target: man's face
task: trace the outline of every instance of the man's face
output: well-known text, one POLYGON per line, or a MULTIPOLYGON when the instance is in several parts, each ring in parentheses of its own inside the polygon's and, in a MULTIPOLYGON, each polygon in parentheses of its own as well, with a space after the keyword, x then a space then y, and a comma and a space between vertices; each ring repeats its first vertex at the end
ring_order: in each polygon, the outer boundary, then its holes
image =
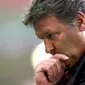
POLYGON ((78 30, 76 30, 70 29, 68 25, 62 23, 54 16, 47 16, 47 17, 37 20, 34 24, 35 32, 38 38, 42 39, 43 40, 45 45, 45 49, 47 53, 51 53, 52 55, 59 54, 57 53, 62 54, 63 54, 67 55, 70 59, 69 58, 68 64, 71 65, 75 63, 76 61, 77 60, 75 56, 76 56, 77 52, 78 52, 80 51, 76 49, 78 49, 79 41, 82 39, 79 37, 79 33, 78 30), (72 59, 73 57, 73 61, 72 59), (75 62, 74 61, 75 59, 75 62))

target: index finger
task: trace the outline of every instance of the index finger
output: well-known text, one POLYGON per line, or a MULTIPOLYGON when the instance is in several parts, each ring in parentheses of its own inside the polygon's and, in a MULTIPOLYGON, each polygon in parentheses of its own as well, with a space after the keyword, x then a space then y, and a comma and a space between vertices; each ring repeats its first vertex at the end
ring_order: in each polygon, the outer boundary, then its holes
POLYGON ((62 60, 68 60, 69 58, 69 57, 63 54, 56 54, 51 57, 52 58, 62 60))

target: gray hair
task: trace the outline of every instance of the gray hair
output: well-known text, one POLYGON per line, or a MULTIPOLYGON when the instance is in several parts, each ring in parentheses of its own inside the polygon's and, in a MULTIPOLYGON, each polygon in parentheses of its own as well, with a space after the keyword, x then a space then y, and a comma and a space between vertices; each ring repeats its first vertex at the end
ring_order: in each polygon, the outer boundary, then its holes
POLYGON ((32 4, 33 5, 29 7, 28 14, 25 15, 25 18, 23 22, 27 27, 29 24, 30 23, 32 23, 36 20, 42 17, 46 16, 50 14, 55 14, 55 16, 60 20, 64 22, 62 23, 68 23, 70 25, 74 25, 75 18, 77 13, 80 12, 81 12, 85 13, 85 1, 83 0, 34 0, 32 4))

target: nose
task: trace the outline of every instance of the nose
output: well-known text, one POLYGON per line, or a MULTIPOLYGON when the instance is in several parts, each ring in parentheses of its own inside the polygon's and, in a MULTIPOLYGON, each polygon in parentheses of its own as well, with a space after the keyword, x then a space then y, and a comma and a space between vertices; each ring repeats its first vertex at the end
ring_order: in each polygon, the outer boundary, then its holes
POLYGON ((45 49, 46 53, 49 53, 54 54, 54 47, 51 40, 45 39, 44 38, 45 49))

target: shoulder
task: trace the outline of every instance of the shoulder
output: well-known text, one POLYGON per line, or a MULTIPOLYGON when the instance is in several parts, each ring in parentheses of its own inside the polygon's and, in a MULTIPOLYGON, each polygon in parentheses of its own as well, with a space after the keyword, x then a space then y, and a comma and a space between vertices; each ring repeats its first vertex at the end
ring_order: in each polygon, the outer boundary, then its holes
POLYGON ((80 70, 76 78, 79 84, 79 85, 85 85, 85 62, 84 62, 79 70, 80 70), (82 83, 83 83, 84 84, 82 84, 82 83))

